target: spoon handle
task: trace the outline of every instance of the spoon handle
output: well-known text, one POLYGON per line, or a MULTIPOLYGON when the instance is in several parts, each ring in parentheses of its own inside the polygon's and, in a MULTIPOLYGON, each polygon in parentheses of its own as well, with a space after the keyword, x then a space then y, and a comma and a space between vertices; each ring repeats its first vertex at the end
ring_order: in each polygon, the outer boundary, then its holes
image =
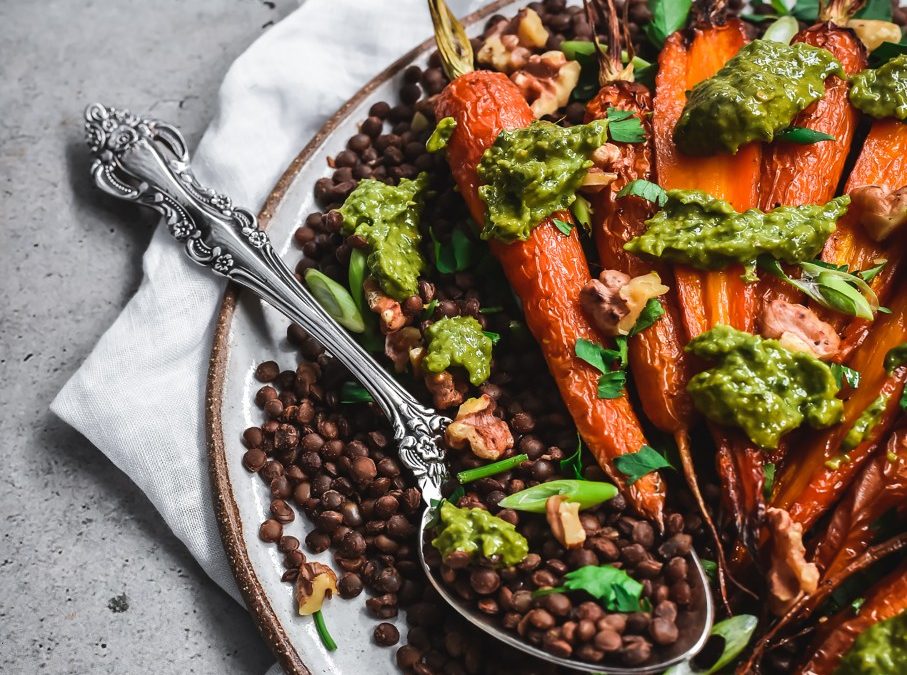
POLYGON ((172 236, 184 244, 188 257, 250 290, 307 331, 345 365, 366 388, 390 420, 401 461, 415 474, 425 500, 440 499, 440 487, 447 474, 443 453, 435 441, 449 420, 420 404, 327 313, 276 254, 266 233, 259 228, 254 213, 233 205, 229 198, 199 184, 191 171, 188 151, 182 134, 170 124, 136 116, 125 110, 90 104, 85 111, 86 139, 95 159, 90 170, 98 187, 111 195, 151 207, 161 213, 172 236))

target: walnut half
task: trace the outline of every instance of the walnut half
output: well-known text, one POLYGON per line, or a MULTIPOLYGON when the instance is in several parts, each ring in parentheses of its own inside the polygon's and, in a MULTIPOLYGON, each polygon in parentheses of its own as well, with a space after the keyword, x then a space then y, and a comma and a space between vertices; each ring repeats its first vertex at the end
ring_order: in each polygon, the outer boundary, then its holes
POLYGON ((627 274, 614 270, 603 270, 598 279, 590 279, 580 293, 580 304, 594 324, 604 335, 615 336, 629 334, 649 300, 664 294, 670 289, 663 285, 658 274, 654 272, 632 278, 627 274))
POLYGON ((382 292, 377 281, 372 277, 368 277, 363 284, 366 302, 370 310, 378 315, 382 333, 387 334, 400 329, 405 325, 406 320, 399 302, 382 292))
POLYGON ((556 540, 567 549, 581 548, 587 536, 579 517, 579 503, 567 501, 562 495, 553 495, 546 500, 546 518, 556 540))
POLYGON ((523 68, 512 74, 511 78, 523 94, 537 119, 553 113, 569 102, 570 95, 578 83, 581 67, 577 61, 568 61, 562 51, 549 51, 539 55, 531 56, 523 68))
POLYGON ((295 597, 299 614, 305 616, 313 614, 321 609, 325 599, 329 599, 338 591, 336 575, 332 569, 319 562, 308 562, 301 565, 295 586, 295 597))
POLYGON ((857 219, 875 241, 879 242, 885 239, 896 229, 904 225, 907 220, 907 186, 893 191, 888 191, 878 185, 870 185, 856 188, 849 193, 851 198, 850 213, 854 213, 857 219))
POLYGON ((458 449, 469 447, 474 455, 483 459, 494 460, 498 459, 514 445, 514 440, 507 423, 492 414, 497 404, 488 396, 484 394, 478 398, 470 398, 459 407, 455 420, 450 423, 445 432, 446 441, 450 447, 458 449))
POLYGON ((816 564, 805 561, 805 548, 802 541, 803 533, 802 525, 793 521, 786 510, 777 508, 768 508, 765 515, 772 539, 771 565, 768 577, 770 595, 769 608, 775 615, 782 616, 798 599, 804 593, 813 593, 817 589, 820 574, 816 564))
POLYGON ((547 42, 549 35, 542 22, 540 17, 534 10, 527 8, 522 10, 510 21, 503 19, 498 22, 485 34, 483 43, 476 55, 478 63, 490 66, 499 72, 512 73, 525 65, 529 60, 532 49, 544 47, 547 42))

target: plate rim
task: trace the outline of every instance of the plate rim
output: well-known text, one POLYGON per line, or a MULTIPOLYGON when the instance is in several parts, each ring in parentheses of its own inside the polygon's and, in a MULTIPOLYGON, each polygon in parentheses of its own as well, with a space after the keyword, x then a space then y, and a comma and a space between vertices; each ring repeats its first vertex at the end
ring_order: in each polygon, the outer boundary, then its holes
MULTIPOLYGON (((266 643, 285 672, 295 675, 312 675, 297 651, 271 605, 270 600, 255 572, 244 543, 243 525, 228 473, 222 421, 222 409, 226 379, 226 370, 230 349, 229 337, 237 301, 241 291, 239 286, 230 281, 225 290, 216 317, 214 337, 208 365, 205 396, 205 429, 209 476, 219 534, 233 575, 247 608, 266 643)), ((434 40, 430 38, 404 54, 366 83, 331 116, 292 161, 267 197, 258 215, 258 225, 266 230, 273 215, 301 170, 357 105, 378 87, 410 65, 416 58, 434 47, 434 40)), ((512 4, 513 0, 495 0, 460 19, 468 27, 492 14, 501 7, 512 4)))

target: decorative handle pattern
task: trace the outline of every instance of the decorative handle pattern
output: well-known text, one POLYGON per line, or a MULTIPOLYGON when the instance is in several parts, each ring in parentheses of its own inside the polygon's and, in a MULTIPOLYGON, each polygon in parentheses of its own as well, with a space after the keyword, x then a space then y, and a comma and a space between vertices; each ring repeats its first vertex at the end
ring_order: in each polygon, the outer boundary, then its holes
POLYGON ((415 474, 425 500, 440 499, 440 486, 448 475, 443 453, 436 441, 450 420, 421 405, 329 316, 273 250, 268 235, 258 227, 254 213, 233 205, 229 198, 199 184, 191 172, 186 144, 180 132, 168 123, 138 117, 125 110, 90 104, 84 113, 87 142, 95 158, 90 170, 98 187, 111 195, 151 207, 162 214, 173 237, 184 244, 189 258, 248 288, 307 331, 343 363, 368 390, 390 420, 402 463, 415 474))

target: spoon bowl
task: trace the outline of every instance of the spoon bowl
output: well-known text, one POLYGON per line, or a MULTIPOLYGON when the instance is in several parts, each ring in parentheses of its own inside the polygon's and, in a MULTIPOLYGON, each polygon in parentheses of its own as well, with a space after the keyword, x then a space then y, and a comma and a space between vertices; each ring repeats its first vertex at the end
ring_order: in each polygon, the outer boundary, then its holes
POLYGON ((709 581, 698 555, 692 550, 686 557, 688 564, 688 581, 691 587, 692 604, 688 611, 679 614, 676 623, 679 633, 678 638, 672 645, 665 647, 654 646, 651 658, 641 665, 632 667, 604 666, 574 659, 555 656, 519 638, 515 633, 505 630, 491 617, 464 603, 438 575, 438 569, 431 566, 426 559, 427 547, 431 546, 431 533, 435 508, 425 508, 421 521, 418 543, 420 563, 429 581, 441 597, 465 619, 477 628, 514 648, 541 659, 569 669, 611 675, 641 675, 661 673, 670 667, 693 657, 703 648, 709 636, 714 618, 714 604, 709 587, 709 581))

